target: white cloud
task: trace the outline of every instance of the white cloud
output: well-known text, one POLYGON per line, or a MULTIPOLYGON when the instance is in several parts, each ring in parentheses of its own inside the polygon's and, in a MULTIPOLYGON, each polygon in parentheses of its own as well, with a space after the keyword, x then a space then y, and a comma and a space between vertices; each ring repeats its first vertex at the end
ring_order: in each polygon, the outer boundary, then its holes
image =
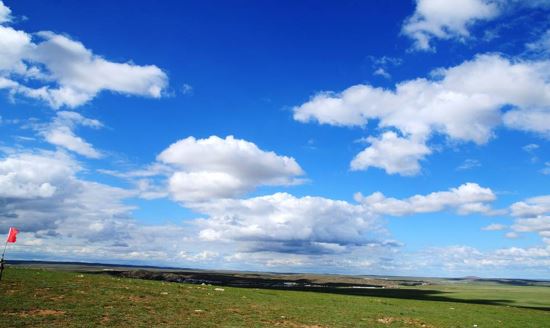
POLYGON ((461 165, 457 167, 457 170, 467 170, 472 169, 477 167, 481 167, 481 163, 478 160, 474 159, 466 159, 461 165))
POLYGON ((386 68, 392 66, 397 66, 401 65, 403 62, 402 58, 385 56, 379 57, 370 56, 369 59, 372 61, 373 67, 379 67, 386 68))
POLYGON ((156 162, 142 169, 137 169, 121 172, 113 170, 103 169, 96 170, 101 173, 117 177, 126 179, 139 178, 149 178, 161 175, 169 175, 174 172, 170 166, 156 162))
MULTIPOLYGON (((12 249, 12 256, 49 259, 111 261, 146 261, 168 262, 177 260, 177 254, 183 250, 199 254, 194 261, 206 260, 209 253, 199 253, 208 250, 204 244, 197 240, 192 240, 193 227, 173 224, 143 225, 134 220, 131 215, 135 207, 125 204, 126 199, 136 196, 136 192, 82 179, 77 176, 86 169, 65 153, 41 151, 43 152, 16 152, 0 158, 0 231, 6 231, 11 226, 19 227, 22 235, 12 249)), ((181 264, 186 262, 179 258, 181 264)))
MULTIPOLYGON (((483 144, 489 141, 493 135, 493 130, 502 123, 509 128, 536 133, 546 137, 550 135, 550 128, 548 124, 544 125, 550 112, 550 61, 530 61, 510 60, 498 55, 481 55, 454 67, 434 71, 432 79, 417 79, 402 82, 396 85, 395 90, 376 88, 369 85, 355 85, 338 94, 326 92, 319 93, 309 101, 294 108, 294 119, 303 122, 315 121, 319 123, 340 126, 365 126, 369 120, 378 121, 378 128, 395 128, 399 130, 404 139, 418 143, 426 143, 433 134, 442 134, 453 140, 483 144), (507 111, 503 111, 504 107, 512 107, 507 111)), ((417 146, 416 158, 421 159, 430 152, 417 146)), ((408 174, 419 171, 406 166, 404 171, 392 171, 393 173, 408 174)), ((387 143, 389 153, 395 152, 392 143, 387 143)), ((399 162, 403 157, 395 156, 399 162)), ((401 166, 397 162, 395 167, 401 166)))
POLYGON ((208 218, 200 220, 189 220, 187 224, 143 225, 131 218, 133 207, 125 204, 125 199, 137 196, 140 192, 118 188, 78 178, 85 169, 71 157, 62 152, 14 152, 0 159, 0 231, 14 225, 22 230, 21 242, 14 246, 11 253, 14 258, 34 258, 112 262, 151 263, 179 265, 198 264, 203 267, 223 268, 225 258, 234 269, 236 260, 241 268, 245 265, 258 270, 270 264, 274 269, 299 263, 276 260, 284 258, 280 254, 292 254, 313 270, 319 263, 319 256, 324 256, 320 264, 332 267, 337 265, 329 254, 355 254, 363 249, 362 262, 349 259, 348 267, 358 267, 368 259, 370 264, 377 262, 370 257, 382 256, 386 250, 398 247, 398 242, 376 240, 383 229, 379 220, 360 205, 318 197, 296 197, 286 194, 279 194, 242 200, 226 199, 194 204, 191 209, 207 214, 208 218), (245 259, 228 258, 240 252, 246 251, 245 259))
MULTIPOLYGON (((437 39, 464 42, 471 38, 471 33, 474 27, 486 22, 515 14, 524 15, 523 11, 531 11, 537 9, 546 10, 550 8, 550 1, 546 0, 457 0, 453 1, 439 0, 416 0, 415 12, 403 22, 402 33, 414 41, 413 49, 421 51, 434 51, 433 41, 437 39)), ((548 39, 544 35, 541 39, 527 45, 528 50, 539 52, 548 51, 548 39)), ((503 23, 496 28, 484 31, 484 40, 490 40, 495 38, 496 31, 507 24, 503 23)))
POLYGON ((34 156, 25 154, 24 155, 7 158, 0 161, 0 197, 12 199, 45 198, 53 196, 57 190, 54 182, 60 179, 68 173, 71 173, 71 167, 56 165, 58 160, 50 158, 40 158, 40 162, 34 156))
POLYGON ((385 69, 380 67, 381 68, 377 68, 373 73, 373 75, 376 75, 381 76, 387 79, 390 79, 391 77, 391 76, 385 69))
POLYGON ((34 232, 54 230, 73 234, 86 233, 85 227, 93 223, 100 224, 105 227, 105 233, 109 233, 108 223, 116 222, 117 217, 126 213, 131 209, 127 206, 122 204, 121 199, 130 195, 124 190, 96 183, 78 179, 75 175, 82 169, 79 164, 65 154, 57 152, 44 152, 36 153, 24 152, 11 154, 0 160, 0 181, 1 187, 0 200, 0 213, 10 213, 9 217, 0 221, 0 225, 4 228, 10 225, 19 226, 22 231, 34 232))
POLYGON ((224 257, 225 261, 231 264, 253 269, 265 271, 266 266, 270 268, 270 271, 289 272, 322 272, 363 274, 367 271, 372 274, 381 273, 395 272, 396 266, 392 259, 398 251, 398 247, 391 247, 387 245, 373 243, 363 246, 355 246, 346 253, 305 253, 295 254, 271 252, 252 252, 238 251, 231 253, 224 257))
POLYGON ((226 199, 190 206, 194 210, 208 215, 208 218, 203 220, 199 223, 203 228, 200 234, 202 239, 216 241, 233 241, 250 242, 249 251, 265 251, 287 253, 337 253, 346 251, 350 247, 376 242, 376 237, 382 230, 379 220, 365 208, 359 205, 353 205, 347 202, 309 196, 298 198, 286 193, 277 193, 272 195, 240 200, 236 199, 226 199))
POLYGON ((210 201, 214 199, 238 197, 261 186, 288 186, 302 183, 306 180, 300 177, 305 174, 296 161, 291 157, 277 155, 276 153, 260 149, 253 143, 229 136, 224 139, 215 136, 203 139, 198 139, 190 137, 175 142, 157 156, 157 161, 142 169, 120 172, 109 170, 97 170, 101 173, 110 175, 125 179, 135 184, 142 198, 147 199, 159 198, 171 195, 173 199, 185 205, 196 202, 210 201))
POLYGON ((91 158, 99 158, 103 155, 98 151, 89 143, 85 141, 81 138, 75 135, 74 130, 78 125, 96 128, 101 128, 102 124, 96 120, 87 118, 76 112, 60 111, 51 123, 46 125, 41 125, 38 129, 47 142, 62 147, 79 154, 91 158))
MULTIPOLYGON (((0 230, 14 225, 22 229, 21 244, 15 245, 12 251, 13 257, 26 258, 94 260, 169 265, 198 265, 202 267, 262 269, 268 266, 274 270, 284 270, 349 272, 410 272, 416 270, 441 270, 454 273, 515 268, 522 265, 536 273, 548 263, 548 248, 508 249, 485 252, 466 247, 450 248, 439 251, 429 250, 430 255, 399 253, 401 244, 388 238, 381 215, 405 215, 453 209, 462 214, 471 213, 471 206, 483 208, 496 197, 491 190, 469 183, 446 191, 414 196, 401 200, 386 197, 376 193, 368 197, 360 197, 357 204, 319 197, 297 197, 284 193, 246 199, 225 199, 191 204, 190 209, 207 215, 202 219, 190 220, 187 225, 164 224, 156 225, 142 225, 131 218, 132 207, 124 204, 124 200, 139 193, 81 179, 77 176, 84 169, 68 155, 59 152, 11 153, 0 161, 0 230), (435 269, 435 262, 441 266, 435 269)), ((528 200, 529 205, 546 203, 545 197, 528 200)), ((543 231, 527 222, 521 222, 530 231, 543 231)))
POLYGON ((491 224, 482 228, 481 230, 488 231, 500 231, 505 229, 506 227, 507 226, 500 224, 495 223, 491 224))
POLYGON ((527 131, 534 132, 544 136, 547 138, 550 138, 550 128, 548 124, 550 121, 550 113, 547 108, 537 110, 531 110, 527 111, 517 110, 510 111, 504 114, 503 118, 504 124, 511 128, 527 131))
POLYGON ((407 256, 395 261, 400 264, 401 270, 413 273, 420 274, 427 271, 440 271, 444 276, 471 275, 475 274, 484 277, 503 277, 503 270, 507 270, 504 274, 510 277, 544 277, 548 275, 548 268, 550 265, 550 246, 544 247, 521 248, 515 247, 497 249, 493 251, 482 251, 473 247, 462 245, 439 247, 432 247, 415 253, 403 254, 407 256))
POLYGON ((364 85, 353 86, 338 94, 324 92, 317 95, 309 101, 294 109, 294 118, 300 122, 316 121, 323 124, 350 126, 363 126, 371 119, 380 119, 380 127, 396 127, 405 134, 426 135, 433 131, 445 134, 454 139, 475 142, 481 144, 487 142, 492 135, 492 128, 500 122, 500 109, 506 105, 513 105, 522 113, 540 109, 548 110, 550 103, 550 85, 546 82, 549 74, 544 70, 550 66, 549 61, 512 61, 497 55, 480 55, 453 68, 435 70, 433 79, 418 79, 402 82, 396 85, 395 91, 364 85))
POLYGON ((163 198, 168 196, 168 191, 163 187, 158 185, 153 181, 149 179, 139 179, 136 183, 137 190, 139 193, 139 197, 145 199, 149 200, 154 199, 163 198))
POLYGON ((381 76, 387 79, 391 79, 391 75, 388 71, 390 68, 401 65, 403 62, 403 60, 399 58, 386 56, 378 57, 371 56, 368 58, 372 61, 373 75, 381 76))
MULTIPOLYGON (((130 63, 119 63, 111 62, 95 54, 81 43, 66 36, 44 31, 32 35, 24 31, 17 30, 4 25, 0 25, 0 77, 10 83, 2 83, 4 88, 8 88, 13 95, 22 95, 44 101, 54 108, 59 108, 64 106, 72 108, 79 106, 89 101, 102 91, 106 90, 125 94, 147 96, 156 98, 160 97, 167 84, 167 75, 155 65, 141 66, 130 63)), ((3 3, 0 7, 0 19, 7 16, 2 16, 3 3)), ((4 19, 3 24, 9 22, 4 19)))
POLYGON ((453 209, 462 215, 474 213, 492 214, 493 211, 488 204, 497 198, 490 188, 484 188, 475 183, 466 183, 456 188, 452 188, 447 191, 443 191, 433 192, 427 195, 417 195, 404 199, 389 198, 378 191, 365 197, 360 193, 355 194, 355 199, 374 213, 396 216, 410 215, 421 213, 430 213, 437 212, 449 209, 453 209))
POLYGON ((415 175, 420 171, 420 166, 419 161, 431 153, 431 150, 422 142, 400 137, 395 132, 384 132, 380 138, 368 137, 367 140, 371 145, 357 155, 352 161, 350 165, 352 170, 365 170, 371 167, 377 167, 385 170, 388 174, 415 175))
POLYGON ((549 54, 550 52, 550 30, 547 30, 539 39, 534 42, 526 44, 527 49, 534 52, 541 53, 549 54))
POLYGON ((433 38, 446 39, 453 39, 464 40, 470 36, 469 28, 477 22, 490 20, 496 17, 499 13, 499 7, 494 2, 485 0, 456 0, 451 2, 444 0, 417 0, 414 14, 406 20, 401 31, 414 40, 414 47, 418 50, 429 50, 433 48, 430 42, 433 38))
POLYGON ((201 227, 200 236, 205 241, 238 243, 248 252, 288 253, 293 254, 352 254, 356 247, 374 245, 388 249, 400 246, 398 242, 387 239, 385 227, 382 216, 400 216, 453 210, 462 215, 477 213, 491 215, 495 212, 490 207, 490 203, 497 198, 490 189, 481 187, 474 183, 466 183, 456 188, 452 188, 447 191, 434 192, 427 195, 417 195, 404 199, 389 198, 378 192, 365 197, 359 193, 355 196, 357 204, 314 196, 296 197, 286 193, 282 193, 245 199, 222 199, 188 205, 195 212, 205 214, 206 217, 196 222, 201 227))
POLYGON ((185 83, 182 86, 181 91, 183 95, 192 95, 194 93, 194 89, 192 85, 185 83))
POLYGON ((11 21, 11 9, 4 5, 3 1, 0 1, 0 24, 3 24, 11 21))
MULTIPOLYGON (((81 179, 77 176, 85 169, 67 154, 56 152, 10 153, 0 160, 0 230, 14 225, 22 229, 21 243, 14 245, 11 253, 14 258, 31 258, 99 261, 106 262, 171 265, 193 265, 201 267, 263 269, 267 266, 274 270, 326 271, 352 273, 368 272, 379 273, 440 272, 455 275, 459 272, 498 272, 503 269, 532 274, 547 273, 550 253, 548 247, 499 249, 491 252, 483 252, 469 247, 453 247, 427 250, 423 253, 402 253, 401 244, 388 238, 381 215, 408 215, 452 209, 462 214, 471 213, 472 208, 485 208, 495 197, 492 190, 470 183, 444 191, 401 199, 389 198, 377 193, 367 197, 359 197, 356 204, 319 197, 297 197, 284 193, 246 199, 224 199, 192 204, 190 209, 206 215, 203 219, 190 220, 184 225, 169 224, 143 225, 131 218, 132 207, 124 204, 125 198, 134 197, 139 193, 81 179)), ((548 219, 541 221, 518 221, 515 228, 520 232, 534 231, 548 237, 548 219)), ((540 206, 548 202, 545 196, 525 201, 528 206, 540 206)), ((540 209, 531 207, 527 213, 541 213, 540 209)), ((145 170, 139 177, 149 176, 145 170)), ((149 171, 164 171, 157 167, 149 171)))
POLYGON ((539 216, 550 212, 550 194, 545 196, 540 196, 527 199, 523 201, 517 202, 511 205, 510 209, 513 216, 522 218, 539 216))
POLYGON ((22 60, 26 53, 31 50, 32 46, 31 40, 31 36, 22 31, 18 31, 10 27, 0 25, 0 73, 1 71, 3 76, 12 71, 21 74, 26 74, 26 66, 22 60))
POLYGON ((537 216, 539 217, 524 219, 518 219, 513 227, 516 231, 521 232, 550 232, 550 216, 537 216))
POLYGON ((198 262, 207 260, 211 260, 217 258, 220 254, 217 252, 205 250, 206 251, 198 252, 200 253, 190 254, 189 252, 185 251, 181 251, 178 255, 179 258, 189 261, 194 262, 198 262))
POLYGON ((534 163, 538 162, 539 159, 536 153, 536 151, 540 146, 537 144, 536 144, 530 143, 532 144, 528 144, 522 147, 523 150, 529 154, 531 158, 530 159, 531 162, 534 163))
POLYGON ((171 145, 156 158, 159 162, 170 165, 174 168, 175 172, 170 176, 169 187, 175 199, 182 202, 208 201, 213 198, 229 198, 241 195, 259 186, 291 185, 302 182, 297 178, 305 173, 293 158, 279 155, 259 149, 255 144, 241 139, 235 139, 232 135, 222 139, 216 136, 212 136, 206 139, 197 139, 190 137, 181 140, 171 145))
POLYGON ((537 144, 528 144, 524 146, 521 148, 525 151, 530 153, 538 149, 539 147, 539 145, 537 144))
POLYGON ((185 264, 191 263, 220 268, 225 264, 220 260, 239 261, 239 267, 246 263, 260 269, 269 263, 275 268, 293 265, 289 262, 277 262, 282 257, 273 254, 291 253, 313 268, 318 264, 318 256, 324 255, 321 265, 329 267, 337 265, 329 254, 345 254, 357 256, 357 252, 364 252, 359 262, 349 259, 349 267, 357 267, 372 257, 382 256, 386 250, 398 247, 398 242, 376 240, 383 229, 379 220, 360 205, 318 197, 296 197, 286 194, 279 194, 242 200, 232 199, 219 200, 208 203, 195 203, 192 209, 206 213, 207 219, 189 221, 185 224, 141 225, 131 217, 132 207, 124 204, 126 198, 135 197, 138 193, 78 178, 84 168, 67 154, 58 152, 11 153, 0 160, 0 231, 14 225, 22 231, 20 242, 11 251, 15 258, 71 259, 111 262, 131 261, 135 263, 185 264), (228 258, 240 252, 246 251, 246 259, 228 258))
POLYGON ((92 147, 93 146, 74 134, 70 129, 65 126, 48 131, 45 135, 45 139, 50 143, 56 145, 61 146, 67 149, 75 152, 84 156, 92 158, 98 158, 102 155, 92 147))
POLYGON ((538 233, 541 238, 548 244, 550 244, 550 195, 546 195, 542 196, 534 197, 512 204, 510 207, 511 215, 517 218, 512 226, 512 229, 517 233, 533 232, 538 233))
POLYGON ((516 239, 520 237, 519 234, 513 231, 509 231, 511 232, 507 232, 504 236, 509 239, 516 239))

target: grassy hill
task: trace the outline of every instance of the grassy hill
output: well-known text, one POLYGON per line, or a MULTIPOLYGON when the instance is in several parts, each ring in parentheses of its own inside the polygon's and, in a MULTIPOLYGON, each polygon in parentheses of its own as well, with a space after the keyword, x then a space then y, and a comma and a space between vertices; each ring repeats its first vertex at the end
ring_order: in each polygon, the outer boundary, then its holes
POLYGON ((99 327, 103 326, 142 327, 164 326, 169 327, 538 327, 550 327, 550 286, 515 286, 493 282, 443 282, 434 285, 378 289, 356 288, 317 288, 306 291, 227 287, 124 278, 109 275, 64 271, 8 267, 0 284, 0 327, 99 327))

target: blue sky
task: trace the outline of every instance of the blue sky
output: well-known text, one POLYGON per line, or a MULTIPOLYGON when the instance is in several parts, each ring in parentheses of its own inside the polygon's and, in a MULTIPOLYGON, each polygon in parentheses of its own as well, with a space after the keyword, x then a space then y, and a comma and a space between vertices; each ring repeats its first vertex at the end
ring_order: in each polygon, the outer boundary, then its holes
POLYGON ((0 228, 19 227, 22 236, 9 252, 13 258, 137 263, 205 268, 447 276, 548 277, 550 265, 550 41, 550 1, 481 0, 441 1, 353 1, 175 2, 103 1, 92 3, 68 1, 41 2, 22 0, 0 2, 0 228))

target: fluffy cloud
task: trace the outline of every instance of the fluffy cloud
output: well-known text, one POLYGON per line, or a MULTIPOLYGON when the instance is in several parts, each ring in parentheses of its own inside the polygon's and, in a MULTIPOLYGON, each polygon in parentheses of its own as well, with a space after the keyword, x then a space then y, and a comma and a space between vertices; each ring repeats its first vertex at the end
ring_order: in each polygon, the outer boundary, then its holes
MULTIPOLYGON (((514 0, 457 0, 452 2, 443 0, 416 0, 415 13, 406 19, 402 27, 402 33, 414 41, 414 49, 422 51, 436 50, 431 41, 435 39, 447 40, 452 39, 464 42, 469 38, 473 27, 478 23, 494 20, 499 17, 525 9, 529 10, 538 9, 550 9, 550 0, 532 0, 528 1, 514 0)), ((528 45, 529 49, 538 52, 547 50, 547 40, 543 38, 528 45)))
POLYGON ((427 195, 416 195, 403 200, 387 197, 380 192, 376 192, 368 196, 363 196, 360 192, 355 195, 356 200, 369 209, 373 213, 399 216, 423 213, 437 212, 449 209, 454 209, 460 214, 482 213, 491 215, 492 211, 488 204, 497 198, 491 189, 482 187, 475 183, 466 183, 456 188, 452 188, 447 191, 440 191, 431 193, 427 195))
POLYGON ((367 272, 374 274, 385 274, 396 271, 400 264, 394 263, 393 258, 400 249, 397 247, 389 247, 383 244, 373 243, 364 246, 357 246, 351 249, 346 253, 305 253, 295 254, 271 252, 267 251, 263 252, 251 252, 237 251, 224 257, 225 262, 233 266, 238 264, 240 268, 252 269, 265 271, 267 266, 270 271, 289 272, 326 272, 350 274, 363 274, 367 272))
POLYGON ((404 273, 408 271, 412 274, 420 275, 425 271, 440 272, 444 276, 472 275, 473 274, 485 277, 502 277, 502 270, 505 268, 509 276, 518 276, 523 277, 527 275, 534 277, 546 277, 548 273, 548 268, 550 265, 550 246, 544 247, 521 248, 515 247, 507 248, 503 248, 491 251, 482 251, 473 247, 458 245, 454 246, 440 247, 429 248, 413 254, 405 254, 408 256, 395 261, 400 264, 400 268, 404 273))
POLYGON ((72 108, 79 106, 89 101, 102 91, 107 90, 124 94, 148 96, 156 98, 160 97, 167 84, 167 75, 155 65, 141 66, 130 63, 114 63, 94 54, 81 43, 73 40, 66 36, 44 31, 33 35, 4 25, 9 22, 9 9, 2 4, 0 8, 0 30, 0 75, 7 83, 0 83, 0 88, 7 88, 12 95, 22 95, 44 101, 54 108, 59 108, 65 106, 72 108))
POLYGON ((200 236, 206 240, 230 240, 251 242, 250 250, 259 251, 271 251, 287 253, 333 253, 344 252, 350 247, 356 245, 364 245, 375 241, 374 237, 381 229, 379 220, 362 206, 320 197, 306 197, 298 198, 286 193, 279 193, 271 195, 241 200, 235 199, 225 199, 193 206, 194 210, 207 214, 209 218, 201 222, 202 229, 200 236))
POLYGON ((254 143, 228 136, 224 139, 214 136, 204 139, 198 139, 191 137, 181 140, 171 145, 156 158, 160 162, 172 166, 175 170, 171 175, 169 181, 169 187, 174 199, 183 202, 207 201, 213 198, 229 198, 244 194, 258 186, 267 185, 292 185, 301 181, 297 178, 305 173, 293 158, 279 155, 259 149, 254 143))
POLYGON ((0 160, 0 205, 0 212, 4 214, 4 218, 0 222, 0 227, 4 229, 11 225, 20 227, 22 231, 31 232, 41 232, 54 231, 73 235, 88 233, 87 237, 100 236, 103 232, 107 237, 113 230, 110 226, 126 215, 131 208, 122 203, 122 199, 130 196, 130 193, 118 188, 78 179, 75 175, 82 169, 80 165, 68 156, 62 153, 43 152, 35 153, 24 152, 9 155, 0 160))
POLYGON ((19 31, 7 26, 0 25, 0 70, 3 76, 7 76, 12 72, 20 74, 23 74, 27 73, 27 68, 22 60, 26 53, 31 50, 32 46, 31 37, 32 36, 22 31, 19 31))
POLYGON ((6 6, 5 5, 1 0, 0 2, 0 24, 3 24, 11 21, 11 9, 6 6))
POLYGON ((395 132, 384 132, 380 138, 369 137, 366 139, 371 145, 357 155, 352 161, 350 165, 352 170, 365 170, 370 167, 376 167, 384 169, 389 174, 399 173, 403 175, 416 175, 420 170, 419 161, 432 151, 422 142, 400 137, 395 132))
POLYGON ((547 244, 550 244, 550 195, 536 197, 530 198, 523 201, 514 203, 510 208, 512 215, 516 217, 515 224, 511 227, 514 231, 519 233, 532 232, 538 233, 547 244))
POLYGON ((203 203, 194 203, 192 210, 208 214, 208 219, 191 220, 186 224, 143 225, 131 218, 133 207, 125 204, 126 199, 137 196, 137 191, 123 189, 82 179, 77 176, 85 169, 65 152, 34 152, 10 153, 0 159, 0 231, 12 226, 19 227, 23 234, 11 253, 20 258, 66 259, 113 261, 118 262, 174 264, 197 263, 204 267, 215 264, 217 268, 223 267, 222 256, 231 265, 237 258, 228 258, 243 250, 254 261, 240 260, 259 270, 267 264, 262 256, 269 256, 270 265, 274 267, 289 266, 287 262, 279 262, 274 254, 291 253, 302 257, 313 269, 317 264, 316 256, 324 256, 322 265, 333 266, 329 254, 353 254, 357 252, 378 249, 377 256, 397 246, 395 242, 377 240, 383 229, 379 220, 360 205, 318 197, 295 197, 288 194, 279 194, 242 200, 226 199, 203 203))
MULTIPOLYGON (((382 215, 406 215, 454 209, 460 213, 483 212, 495 197, 490 189, 471 183, 444 191, 402 199, 388 198, 379 193, 364 197, 358 196, 356 204, 319 197, 297 197, 284 193, 246 199, 224 199, 208 202, 194 203, 189 207, 196 212, 205 214, 204 218, 189 221, 185 224, 141 225, 131 217, 132 207, 125 204, 124 199, 137 196, 136 192, 81 179, 77 176, 83 169, 80 164, 66 154, 59 152, 24 152, 7 154, 0 161, 0 230, 14 225, 22 230, 21 241, 13 247, 12 254, 20 258, 33 258, 124 262, 169 265, 198 265, 202 267, 231 268, 263 269, 267 266, 275 270, 317 271, 321 268, 335 272, 358 273, 367 270, 378 273, 399 272, 403 274, 429 270, 451 274, 478 271, 492 272, 504 268, 512 270, 521 265, 531 272, 547 272, 549 248, 510 248, 487 252, 465 247, 453 247, 416 254, 400 253, 400 243, 388 239, 382 215)), ((516 215, 538 215, 546 212, 548 200, 545 196, 526 200, 524 206, 514 205, 516 215)), ((514 227, 519 231, 536 231, 544 235, 548 228, 548 222, 517 221, 524 228, 514 227)), ((150 174, 144 171, 139 176, 150 174)))
POLYGON ((550 139, 550 129, 547 123, 550 122, 550 112, 547 107, 540 109, 535 109, 527 111, 517 110, 509 111, 503 115, 504 124, 509 127, 514 129, 534 132, 544 136, 550 139))
POLYGON ((523 201, 514 203, 511 207, 511 214, 516 217, 533 217, 542 215, 550 212, 550 194, 545 196, 540 196, 527 199, 523 201))
POLYGON ((499 8, 494 2, 485 0, 463 0, 450 2, 445 0, 417 0, 414 14, 405 21, 402 30, 403 33, 413 39, 415 48, 419 50, 428 50, 433 49, 430 43, 431 38, 448 39, 462 39, 466 38, 470 35, 469 29, 475 22, 492 19, 499 14, 499 8))
POLYGON ((94 128, 102 128, 102 123, 96 120, 87 118, 76 112, 59 111, 53 121, 49 124, 38 127, 40 132, 46 141, 54 145, 59 146, 79 154, 91 158, 101 158, 101 153, 95 149, 92 145, 81 138, 75 135, 74 130, 78 125, 94 128))
POLYGON ((430 151, 425 144, 433 134, 442 134, 453 140, 484 144, 492 138, 494 127, 503 124, 509 128, 536 133, 548 137, 550 133, 549 125, 544 125, 550 112, 550 60, 530 61, 510 60, 498 55, 480 55, 455 67, 435 70, 431 79, 420 78, 399 83, 394 90, 378 88, 368 85, 355 85, 338 94, 326 92, 317 94, 309 101, 294 108, 294 118, 301 122, 316 121, 321 124, 341 126, 365 126, 369 120, 378 121, 379 128, 394 128, 400 131, 402 137, 386 132, 381 137, 369 139, 372 145, 360 154, 352 163, 352 168, 358 169, 376 166, 385 169, 387 173, 410 175, 418 172, 419 163, 430 151), (375 160, 379 154, 391 154, 393 159, 375 160), (398 155, 401 148, 403 155, 398 155))
POLYGON ((399 216, 442 211, 452 208, 462 215, 474 213, 493 214, 488 203, 497 199, 493 192, 474 183, 466 183, 456 188, 424 195, 416 195, 402 200, 393 198, 388 198, 378 192, 368 196, 356 195, 357 204, 319 197, 308 196, 299 198, 286 193, 282 193, 246 199, 225 199, 189 205, 194 211, 205 214, 207 217, 198 221, 201 230, 200 235, 203 240, 220 241, 230 241, 244 243, 248 252, 271 252, 301 254, 349 254, 354 248, 370 245, 379 245, 387 248, 396 247, 399 243, 388 241, 381 217, 385 215, 399 216))
POLYGON ((72 174, 72 169, 70 165, 57 165, 58 161, 54 158, 41 157, 37 159, 34 155, 24 154, 23 155, 5 158, 0 163, 0 197, 6 199, 21 199, 48 198, 54 195, 57 190, 56 182, 68 174, 72 174))
MULTIPOLYGON (((64 152, 32 152, 12 153, 0 158, 0 231, 6 231, 11 226, 18 227, 22 234, 12 252, 17 257, 50 259, 108 261, 132 261, 136 263, 152 262, 167 263, 177 261, 185 263, 190 261, 177 257, 182 250, 198 254, 207 250, 208 245, 192 239, 193 227, 177 224, 142 225, 131 217, 134 207, 125 204, 126 199, 137 196, 137 191, 123 189, 79 178, 78 176, 85 168, 64 152)), ((193 262, 207 259, 198 255, 193 262)))
POLYGON ((517 220, 515 225, 513 227, 516 231, 521 232, 540 232, 542 236, 546 237, 550 237, 550 216, 538 216, 538 217, 526 219, 521 219, 517 220))

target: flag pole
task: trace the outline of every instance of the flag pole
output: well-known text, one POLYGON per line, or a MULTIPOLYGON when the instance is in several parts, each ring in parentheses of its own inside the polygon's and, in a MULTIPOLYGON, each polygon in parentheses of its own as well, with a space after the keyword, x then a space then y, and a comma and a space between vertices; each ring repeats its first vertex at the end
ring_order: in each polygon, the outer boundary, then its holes
POLYGON ((7 246, 8 241, 6 240, 2 255, 0 261, 0 281, 1 281, 4 268, 4 257, 7 246))
POLYGON ((2 255, 1 259, 3 260, 4 258, 5 252, 7 247, 8 241, 6 240, 2 255))

